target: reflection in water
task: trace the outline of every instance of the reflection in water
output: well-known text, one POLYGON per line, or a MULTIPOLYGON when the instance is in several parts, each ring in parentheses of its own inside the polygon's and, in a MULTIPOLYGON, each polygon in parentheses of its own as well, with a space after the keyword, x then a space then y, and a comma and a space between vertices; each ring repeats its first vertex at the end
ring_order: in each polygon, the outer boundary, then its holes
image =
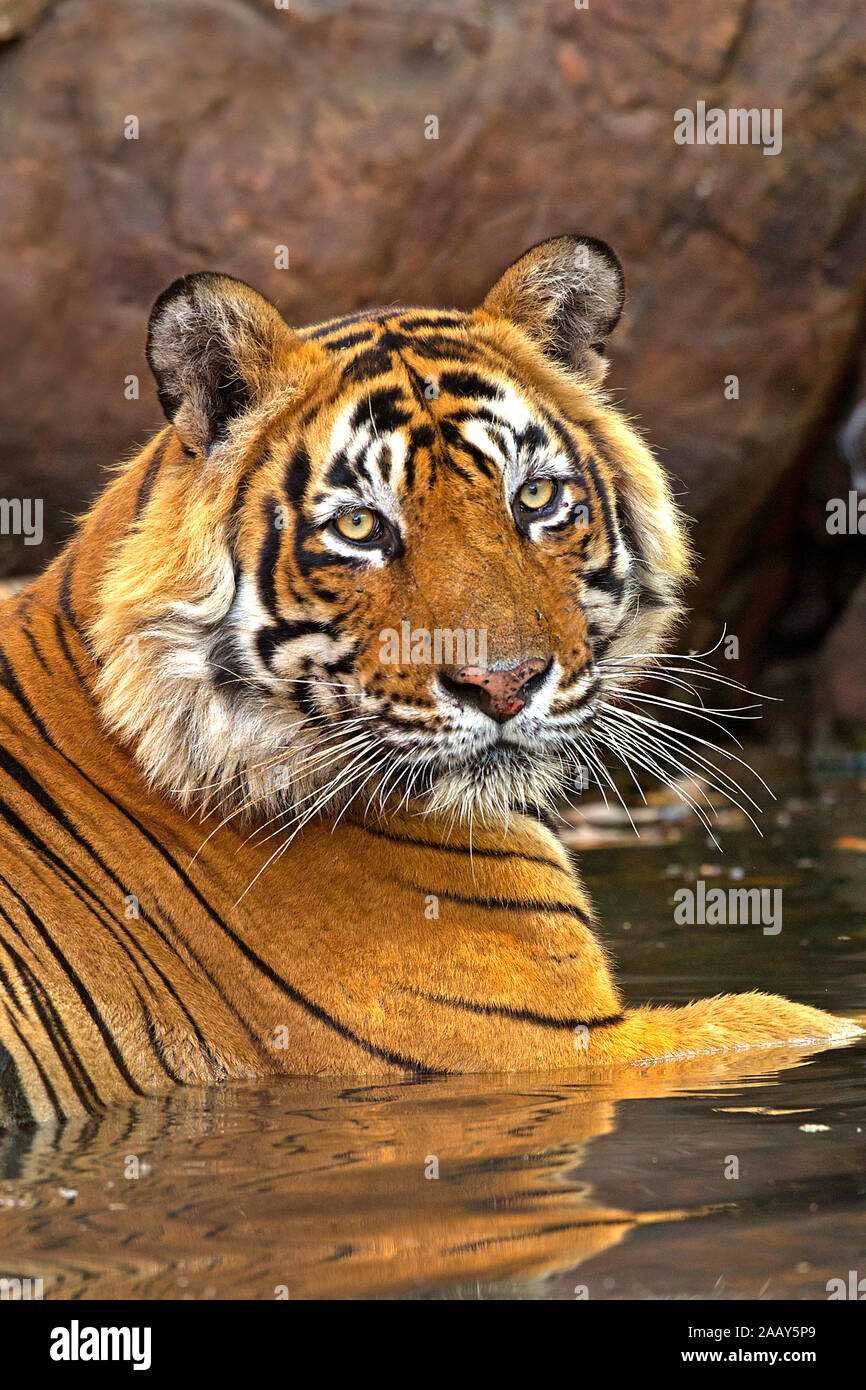
MULTIPOLYGON (((45 1297, 274 1298, 281 1287, 292 1297, 573 1297, 584 1286, 591 1298, 826 1298, 827 1279, 866 1274, 866 1044, 816 1054, 768 1051, 578 1085, 569 1074, 441 1079, 386 1085, 281 1080, 259 1088, 183 1092, 56 1130, 0 1135, 0 1276, 42 1278, 45 1297)), ((765 824, 768 836, 727 835, 723 857, 688 830, 677 844, 601 851, 582 860, 630 1000, 664 1002, 757 986, 847 1014, 866 1007, 866 855, 839 847, 839 837, 862 835, 865 800, 831 791, 832 802, 783 802, 781 827, 765 824), (676 886, 712 874, 725 886, 733 870, 736 883, 784 890, 784 926, 776 937, 749 926, 685 928, 674 923, 669 897, 676 886)))
MULTIPOLYGON (((626 1236, 653 1225, 669 1232, 686 1220, 717 1230, 766 1191, 782 1150, 806 1135, 798 1126, 816 1114, 814 1068, 830 1067, 838 1111, 839 1077, 860 1049, 841 1049, 805 1066, 803 1053, 769 1053, 580 1086, 563 1077, 468 1077, 381 1086, 275 1082, 264 1088, 185 1093, 65 1127, 0 1137, 2 1273, 43 1279, 45 1297, 243 1298, 388 1296, 460 1294, 575 1297, 575 1286, 585 1285, 591 1298, 632 1293, 627 1252, 614 1279, 576 1272, 581 1265, 618 1249, 626 1236), (734 1153, 743 1171, 737 1182, 724 1178, 724 1161, 734 1153), (746 1112, 768 1113, 759 1141, 746 1112), (798 1086, 799 1104, 778 1094, 798 1086), (709 1141, 709 1164, 695 1157, 709 1141), (771 1072, 790 1067, 775 1084, 771 1072)), ((695 1255, 689 1277, 698 1296, 713 1296, 720 1270, 695 1255)), ((856 1163, 845 1188, 835 1187, 838 1203, 856 1198, 856 1163)), ((832 1155, 837 1169, 849 1159, 836 1142, 832 1155)))

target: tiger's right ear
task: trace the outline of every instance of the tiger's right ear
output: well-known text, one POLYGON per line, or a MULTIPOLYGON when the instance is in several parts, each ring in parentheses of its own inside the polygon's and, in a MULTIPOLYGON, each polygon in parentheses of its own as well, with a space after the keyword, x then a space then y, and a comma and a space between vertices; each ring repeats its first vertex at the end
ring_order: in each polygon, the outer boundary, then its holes
POLYGON ((225 438, 234 419, 266 397, 291 349, 293 334, 273 305, 247 284, 228 276, 208 272, 189 275, 178 279, 156 299, 149 321, 146 353, 164 412, 187 446, 206 455, 225 438))

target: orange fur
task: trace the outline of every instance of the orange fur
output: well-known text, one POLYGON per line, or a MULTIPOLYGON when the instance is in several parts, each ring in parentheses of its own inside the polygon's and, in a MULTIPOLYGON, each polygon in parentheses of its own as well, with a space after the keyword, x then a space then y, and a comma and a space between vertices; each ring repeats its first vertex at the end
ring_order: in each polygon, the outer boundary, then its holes
MULTIPOLYGON (((615 636, 624 652, 656 651, 674 622, 690 555, 666 480, 642 441, 601 395, 593 335, 602 331, 579 279, 563 316, 550 327, 568 267, 541 297, 545 330, 532 339, 532 306, 555 250, 525 283, 518 265, 476 314, 396 309, 293 335, 254 292, 214 276, 172 292, 152 330, 152 358, 171 422, 107 487, 64 554, 37 582, 3 606, 0 777, 0 1054, 8 1057, 6 1111, 18 1119, 66 1116, 136 1093, 283 1072, 328 1074, 622 1068, 728 1050, 849 1038, 855 1025, 769 995, 724 996, 678 1008, 628 1009, 611 977, 586 896, 554 835, 520 809, 556 787, 555 761, 512 748, 514 806, 499 815, 504 777, 470 761, 425 787, 404 770, 391 786, 374 759, 387 722, 435 737, 448 724, 424 663, 381 661, 379 633, 404 621, 425 629, 482 628, 500 665, 542 654, 564 689, 593 673, 609 593, 621 601, 615 636), (456 425, 481 376, 495 385, 497 409, 542 425, 588 471, 567 474, 563 496, 590 509, 590 525, 517 536, 504 481, 456 425), (414 441, 413 479, 403 461, 402 546, 387 563, 348 559, 313 514, 334 483, 334 442, 377 401, 371 438, 398 453, 404 433, 414 441), (317 808, 273 864, 270 819, 317 808), (264 638, 228 668, 216 639, 244 642, 260 617, 264 638), (570 361, 556 355, 563 333, 578 334, 570 361), (276 663, 293 642, 303 644, 291 670, 276 663), (591 603, 592 575, 605 570, 608 584, 591 603), (287 768, 287 782, 275 784, 261 763, 287 768), (286 511, 276 535, 268 531, 275 501, 286 511), (354 728, 356 764, 339 738, 354 728), (443 388, 429 398, 418 385, 432 378, 443 388), (483 818, 460 817, 460 797, 483 818)), ((608 270, 599 298, 609 319, 614 282, 608 270)))

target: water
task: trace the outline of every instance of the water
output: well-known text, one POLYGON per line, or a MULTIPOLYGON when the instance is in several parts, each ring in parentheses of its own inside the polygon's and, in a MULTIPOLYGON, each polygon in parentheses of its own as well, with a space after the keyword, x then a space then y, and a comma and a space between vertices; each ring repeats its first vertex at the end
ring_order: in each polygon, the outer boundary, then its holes
MULTIPOLYGON (((570 1074, 464 1077, 378 1085, 306 1081, 173 1094, 64 1128, 0 1135, 0 1274, 43 1280, 44 1297, 247 1298, 303 1297, 798 1299, 827 1298, 827 1280, 866 1272, 866 1044, 818 1053, 758 1053, 578 1085, 570 1074)), ((721 856, 694 827, 671 825, 653 847, 602 849, 581 858, 628 996, 631 1000, 680 1001, 701 994, 760 987, 848 1013, 866 1010, 866 853, 862 848, 864 793, 832 788, 783 805, 764 842, 742 829, 726 832, 721 856), (784 920, 778 937, 753 926, 685 927, 673 923, 671 894, 700 872, 714 885, 782 887, 784 920)))

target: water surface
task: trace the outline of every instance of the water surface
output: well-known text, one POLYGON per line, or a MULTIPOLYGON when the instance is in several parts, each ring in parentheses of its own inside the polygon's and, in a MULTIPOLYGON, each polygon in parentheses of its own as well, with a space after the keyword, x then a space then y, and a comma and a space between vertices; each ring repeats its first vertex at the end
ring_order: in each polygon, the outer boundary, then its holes
MULTIPOLYGON (((573 1074, 464 1077, 371 1085, 367 1082, 276 1081, 263 1086, 184 1092, 65 1127, 0 1136, 0 1274, 42 1279, 45 1298, 306 1298, 311 1297, 824 1299, 828 1280, 866 1271, 866 1044, 816 1053, 774 1050, 578 1083, 573 1074)), ((765 821, 766 839, 736 828, 725 833, 721 855, 694 826, 676 824, 656 836, 662 843, 595 850, 581 859, 629 1000, 676 1002, 710 993, 759 987, 845 1013, 866 1011, 866 796, 851 789, 829 788, 814 796, 789 798, 765 821), (757 926, 678 926, 673 920, 672 893, 703 875, 708 884, 783 888, 783 931, 770 937, 757 926)))

